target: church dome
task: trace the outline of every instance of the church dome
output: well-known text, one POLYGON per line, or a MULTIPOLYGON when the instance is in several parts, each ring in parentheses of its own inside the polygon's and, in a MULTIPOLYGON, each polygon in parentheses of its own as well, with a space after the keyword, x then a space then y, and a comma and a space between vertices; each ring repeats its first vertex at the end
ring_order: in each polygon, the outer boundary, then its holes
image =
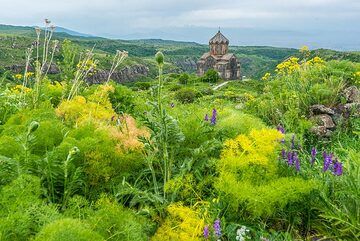
POLYGON ((209 40, 209 44, 229 44, 229 40, 219 31, 221 30, 219 30, 216 35, 209 40))

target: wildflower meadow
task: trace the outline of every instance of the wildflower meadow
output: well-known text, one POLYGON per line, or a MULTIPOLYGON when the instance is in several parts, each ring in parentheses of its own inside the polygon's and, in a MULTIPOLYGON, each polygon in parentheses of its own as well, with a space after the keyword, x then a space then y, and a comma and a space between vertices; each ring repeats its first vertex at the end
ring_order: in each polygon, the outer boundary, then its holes
POLYGON ((139 241, 191 241, 260 240, 264 241, 319 240, 353 241, 360 240, 360 127, 360 64, 346 60, 327 60, 305 47, 279 62, 258 78, 229 81, 219 88, 214 88, 224 82, 212 68, 203 76, 172 70, 166 49, 161 49, 147 60, 153 75, 146 79, 122 84, 112 79, 117 70, 142 60, 127 49, 115 51, 110 56, 96 51, 97 46, 86 48, 77 47, 77 40, 54 40, 54 27, 48 19, 44 27, 34 30, 33 41, 24 50, 26 67, 20 72, 0 71, 0 240, 64 241, 68 240, 93 241, 139 241), (106 66, 108 71, 103 75, 100 83, 89 83, 94 75, 99 75, 106 66), (50 73, 54 64, 59 67, 59 73, 50 73))

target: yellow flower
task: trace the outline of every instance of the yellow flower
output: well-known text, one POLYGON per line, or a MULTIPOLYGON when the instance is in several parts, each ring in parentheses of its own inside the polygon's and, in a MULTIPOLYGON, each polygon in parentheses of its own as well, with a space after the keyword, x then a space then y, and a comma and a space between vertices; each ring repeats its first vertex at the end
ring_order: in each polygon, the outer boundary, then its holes
POLYGON ((324 60, 317 56, 314 57, 314 58, 306 62, 305 64, 310 65, 322 65, 326 62, 324 60))
POLYGON ((32 77, 34 74, 33 72, 28 72, 25 74, 26 78, 32 77))
POLYGON ((262 77, 262 80, 266 81, 267 80, 271 77, 271 74, 267 72, 268 73, 264 73, 266 74, 262 77))
POLYGON ((305 45, 301 47, 300 50, 301 53, 308 52, 309 51, 309 47, 305 45))
POLYGON ((22 93, 27 93, 31 92, 31 89, 26 87, 22 85, 16 85, 16 86, 12 88, 12 92, 17 94, 22 93))
POLYGON ((300 69, 299 58, 294 57, 290 57, 290 58, 279 64, 277 66, 275 71, 280 74, 290 74, 300 69))
POLYGON ((18 74, 14 75, 14 79, 15 78, 19 80, 23 78, 23 75, 21 74, 18 74))

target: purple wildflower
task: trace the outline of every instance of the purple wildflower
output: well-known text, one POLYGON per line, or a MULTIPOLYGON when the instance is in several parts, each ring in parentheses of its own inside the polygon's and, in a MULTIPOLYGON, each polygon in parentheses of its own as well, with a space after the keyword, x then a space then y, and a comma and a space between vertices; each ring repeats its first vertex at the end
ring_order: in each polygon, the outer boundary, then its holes
POLYGON ((289 151, 291 152, 288 152, 287 157, 288 164, 289 166, 293 165, 293 160, 294 162, 293 157, 293 152, 289 151))
POLYGON ((208 239, 209 237, 209 227, 207 224, 204 228, 203 234, 205 239, 208 239))
POLYGON ((220 220, 218 219, 216 220, 215 221, 213 227, 214 227, 214 231, 216 236, 219 237, 221 236, 221 231, 220 220))
POLYGON ((333 155, 331 154, 327 155, 329 154, 326 154, 326 152, 323 153, 324 159, 323 168, 323 172, 325 172, 329 169, 331 164, 332 164, 333 161, 332 160, 333 155))
POLYGON ((281 155, 282 159, 286 159, 286 152, 284 148, 281 150, 281 155))
POLYGON ((173 104, 172 102, 170 105, 171 108, 174 108, 175 106, 174 102, 173 104))
POLYGON ((300 170, 300 161, 298 157, 296 152, 294 152, 293 157, 293 159, 295 163, 295 167, 297 172, 301 171, 300 170))
POLYGON ((204 121, 209 121, 209 117, 207 113, 204 118, 204 121))
POLYGON ((333 174, 337 176, 341 176, 343 173, 343 169, 341 161, 340 163, 336 158, 334 165, 334 167, 333 174))
POLYGON ((277 126, 277 130, 283 134, 285 134, 285 130, 283 126, 280 124, 277 126))
POLYGON ((292 135, 291 144, 291 149, 294 149, 295 147, 295 134, 292 135))
POLYGON ((217 110, 214 108, 212 112, 212 114, 210 122, 212 125, 215 125, 217 120, 217 110))
POLYGON ((317 152, 316 148, 314 146, 311 151, 311 165, 313 165, 314 164, 317 152))

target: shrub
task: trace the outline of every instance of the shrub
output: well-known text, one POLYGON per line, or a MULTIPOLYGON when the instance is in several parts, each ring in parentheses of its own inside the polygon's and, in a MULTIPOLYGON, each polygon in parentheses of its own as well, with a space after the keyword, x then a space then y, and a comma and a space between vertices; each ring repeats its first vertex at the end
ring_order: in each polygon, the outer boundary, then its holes
POLYGON ((164 223, 160 226, 155 234, 151 240, 156 241, 160 241, 164 240, 169 241, 180 241, 185 240, 194 241, 198 241, 202 240, 202 232, 205 225, 204 220, 199 217, 200 216, 198 212, 188 207, 184 206, 180 204, 171 204, 167 209, 168 213, 168 217, 166 218, 164 223))
POLYGON ((74 219, 64 218, 66 219, 61 219, 47 225, 41 230, 34 240, 37 241, 102 241, 105 239, 101 235, 95 232, 90 229, 85 225, 79 221, 74 219))
POLYGON ((181 89, 183 87, 181 85, 177 84, 173 84, 169 86, 169 90, 172 91, 177 91, 181 89))
POLYGON ((184 84, 184 85, 188 84, 189 78, 190 78, 188 74, 186 73, 182 73, 179 77, 178 79, 180 84, 184 84))
POLYGON ((104 122, 109 122, 115 114, 114 110, 112 109, 112 105, 108 98, 109 92, 115 91, 111 85, 100 85, 97 90, 91 95, 87 99, 82 96, 76 96, 71 100, 65 100, 60 103, 56 110, 56 114, 61 117, 69 124, 85 124, 91 122, 99 123, 104 122))
POLYGON ((359 198, 360 194, 360 152, 356 152, 355 149, 347 152, 348 156, 348 160, 344 169, 344 175, 340 178, 338 177, 330 183, 331 187, 329 190, 324 189, 322 194, 323 200, 317 208, 321 211, 321 217, 319 225, 317 225, 319 231, 325 235, 341 240, 359 240, 360 236, 360 216, 358 215, 360 211, 360 202, 359 198), (333 187, 336 191, 330 191, 333 187))
POLYGON ((191 103, 195 101, 196 97, 196 92, 194 90, 186 88, 178 90, 175 94, 175 99, 182 103, 191 103))
POLYGON ((215 83, 219 81, 220 80, 220 76, 218 72, 213 69, 209 69, 204 75, 204 76, 201 77, 201 80, 204 82, 215 83))
POLYGON ((213 95, 214 94, 214 90, 211 88, 204 88, 206 89, 201 89, 200 93, 201 93, 202 96, 209 95, 213 95))
MULTIPOLYGON (((135 106, 136 102, 136 95, 134 91, 127 87, 122 85, 112 83, 113 88, 114 86, 114 91, 109 94, 109 98, 113 108, 117 114, 125 113, 134 113, 135 106)), ((147 82, 142 82, 149 84, 149 85, 148 89, 151 85, 147 82)))
POLYGON ((148 240, 147 230, 149 225, 146 219, 136 214, 132 211, 128 209, 123 208, 122 206, 106 197, 101 197, 97 202, 95 207, 95 211, 90 215, 86 221, 91 226, 93 230, 100 234, 107 240, 116 241, 114 240, 125 241, 135 241, 148 240))
POLYGON ((268 123, 274 125, 281 123, 285 124, 286 129, 290 129, 298 133, 303 133, 311 127, 307 117, 310 105, 321 104, 328 106, 333 106, 340 102, 342 90, 353 74, 340 72, 336 69, 337 64, 342 65, 342 61, 336 64, 333 62, 316 61, 310 60, 306 62, 298 62, 296 58, 285 62, 278 66, 278 73, 271 81, 267 81, 264 88, 264 92, 260 97, 247 101, 247 106, 248 110, 264 119, 268 123))
POLYGON ((56 82, 58 81, 51 83, 50 81, 46 81, 42 86, 42 93, 44 93, 42 97, 42 99, 47 100, 49 100, 52 105, 52 106, 56 107, 60 102, 62 98, 64 95, 66 84, 64 83, 56 82))
POLYGON ((278 130, 261 129, 263 130, 253 130, 247 135, 240 135, 234 139, 225 142, 221 159, 218 165, 219 177, 215 183, 215 187, 223 194, 224 199, 235 211, 242 206, 254 217, 265 215, 270 216, 284 208, 288 203, 299 201, 306 195, 316 188, 316 182, 309 180, 305 180, 299 177, 283 177, 279 175, 278 171, 276 150, 279 142, 283 136, 278 130))
POLYGON ((48 205, 42 200, 40 198, 42 191, 40 184, 40 179, 36 177, 28 175, 22 175, 8 185, 3 187, 0 194, 0 236, 1 240, 12 240, 16 241, 27 240, 36 234, 42 227, 44 225, 58 219, 60 215, 57 212, 55 206, 48 205))
POLYGON ((151 85, 151 83, 149 82, 136 82, 135 85, 136 88, 140 90, 146 90, 150 89, 151 85))
POLYGON ((266 127, 264 123, 258 118, 254 116, 247 114, 241 113, 240 111, 228 109, 225 109, 220 113, 221 117, 218 122, 217 127, 220 133, 227 138, 234 138, 240 134, 249 134, 250 131, 254 129, 262 129, 266 127))

